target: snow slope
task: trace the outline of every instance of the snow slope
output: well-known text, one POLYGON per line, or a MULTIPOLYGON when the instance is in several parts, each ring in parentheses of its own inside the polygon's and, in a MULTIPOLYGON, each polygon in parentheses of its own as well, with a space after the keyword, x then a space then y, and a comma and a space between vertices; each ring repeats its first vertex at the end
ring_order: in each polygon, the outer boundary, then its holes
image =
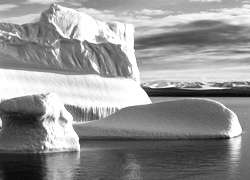
POLYGON ((166 102, 130 107, 125 108, 106 118, 82 124, 75 124, 74 128, 80 139, 104 139, 108 138, 121 139, 165 139, 179 139, 212 138, 231 138, 240 135, 242 131, 241 126, 235 113, 220 103, 209 99, 182 99, 180 100, 166 101, 166 102))
POLYGON ((105 117, 124 107, 128 106, 151 103, 149 98, 139 85, 139 73, 134 52, 134 28, 132 25, 115 22, 101 22, 83 13, 54 4, 52 4, 49 9, 43 12, 38 22, 20 25, 14 24, 0 23, 0 88, 1 90, 0 99, 5 99, 27 95, 55 92, 61 97, 67 109, 73 116, 75 121, 86 121, 105 117))

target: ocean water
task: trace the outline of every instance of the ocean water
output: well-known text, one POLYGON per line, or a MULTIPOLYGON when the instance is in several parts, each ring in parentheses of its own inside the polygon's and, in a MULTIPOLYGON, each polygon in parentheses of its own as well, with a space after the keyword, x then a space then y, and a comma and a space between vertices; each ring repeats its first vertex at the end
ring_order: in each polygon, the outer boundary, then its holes
MULTIPOLYGON (((233 179, 250 179, 250 98, 233 98, 210 98, 221 102, 234 111, 238 116, 243 129, 243 134, 239 137, 231 139, 217 140, 157 140, 159 141, 147 140, 81 140, 81 152, 60 153, 41 155, 0 155, 0 179, 7 180, 23 179, 40 180, 59 180, 63 179, 90 180, 154 180, 177 179, 218 179, 222 180, 233 179)), ((165 101, 178 98, 158 97, 152 98, 153 102, 165 101)))

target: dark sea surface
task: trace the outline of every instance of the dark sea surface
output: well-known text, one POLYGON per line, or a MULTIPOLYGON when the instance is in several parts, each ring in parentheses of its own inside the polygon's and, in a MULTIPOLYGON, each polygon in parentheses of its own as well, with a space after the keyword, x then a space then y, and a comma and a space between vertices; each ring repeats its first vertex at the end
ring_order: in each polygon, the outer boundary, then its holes
MULTIPOLYGON (((239 137, 231 139, 219 140, 157 140, 159 141, 148 140, 81 140, 81 152, 60 153, 41 155, 0 155, 0 179, 9 180, 23 179, 26 180, 65 180, 69 179, 90 180, 154 180, 177 179, 207 179, 211 180, 216 179, 224 180, 231 179, 250 179, 250 98, 228 98, 209 98, 221 102, 231 109, 237 114, 243 129, 243 134, 239 137)), ((158 97, 152 98, 153 102, 177 99, 172 97, 158 97)))

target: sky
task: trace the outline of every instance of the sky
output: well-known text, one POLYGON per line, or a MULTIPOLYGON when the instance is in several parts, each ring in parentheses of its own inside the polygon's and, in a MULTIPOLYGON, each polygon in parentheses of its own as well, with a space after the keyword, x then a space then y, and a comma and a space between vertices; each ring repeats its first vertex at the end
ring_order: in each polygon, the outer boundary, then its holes
POLYGON ((0 5, 0 22, 14 23, 17 24, 29 23, 38 21, 41 12, 47 9, 51 3, 56 3, 66 7, 69 7, 85 13, 96 19, 103 21, 116 21, 133 24, 135 27, 135 51, 138 65, 141 75, 141 82, 157 80, 182 81, 206 81, 210 82, 219 81, 250 81, 250 0, 1 0, 0 5))

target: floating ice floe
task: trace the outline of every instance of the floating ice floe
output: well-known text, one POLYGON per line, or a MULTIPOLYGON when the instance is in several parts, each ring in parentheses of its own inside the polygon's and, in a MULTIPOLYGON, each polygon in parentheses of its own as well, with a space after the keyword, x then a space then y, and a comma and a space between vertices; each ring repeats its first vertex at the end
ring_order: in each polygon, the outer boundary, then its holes
POLYGON ((241 135, 242 130, 241 126, 235 113, 220 103, 209 99, 199 99, 189 98, 187 99, 175 100, 145 105, 127 107, 106 118, 82 124, 75 124, 74 128, 80 139, 199 139, 222 138, 230 138, 241 135))

